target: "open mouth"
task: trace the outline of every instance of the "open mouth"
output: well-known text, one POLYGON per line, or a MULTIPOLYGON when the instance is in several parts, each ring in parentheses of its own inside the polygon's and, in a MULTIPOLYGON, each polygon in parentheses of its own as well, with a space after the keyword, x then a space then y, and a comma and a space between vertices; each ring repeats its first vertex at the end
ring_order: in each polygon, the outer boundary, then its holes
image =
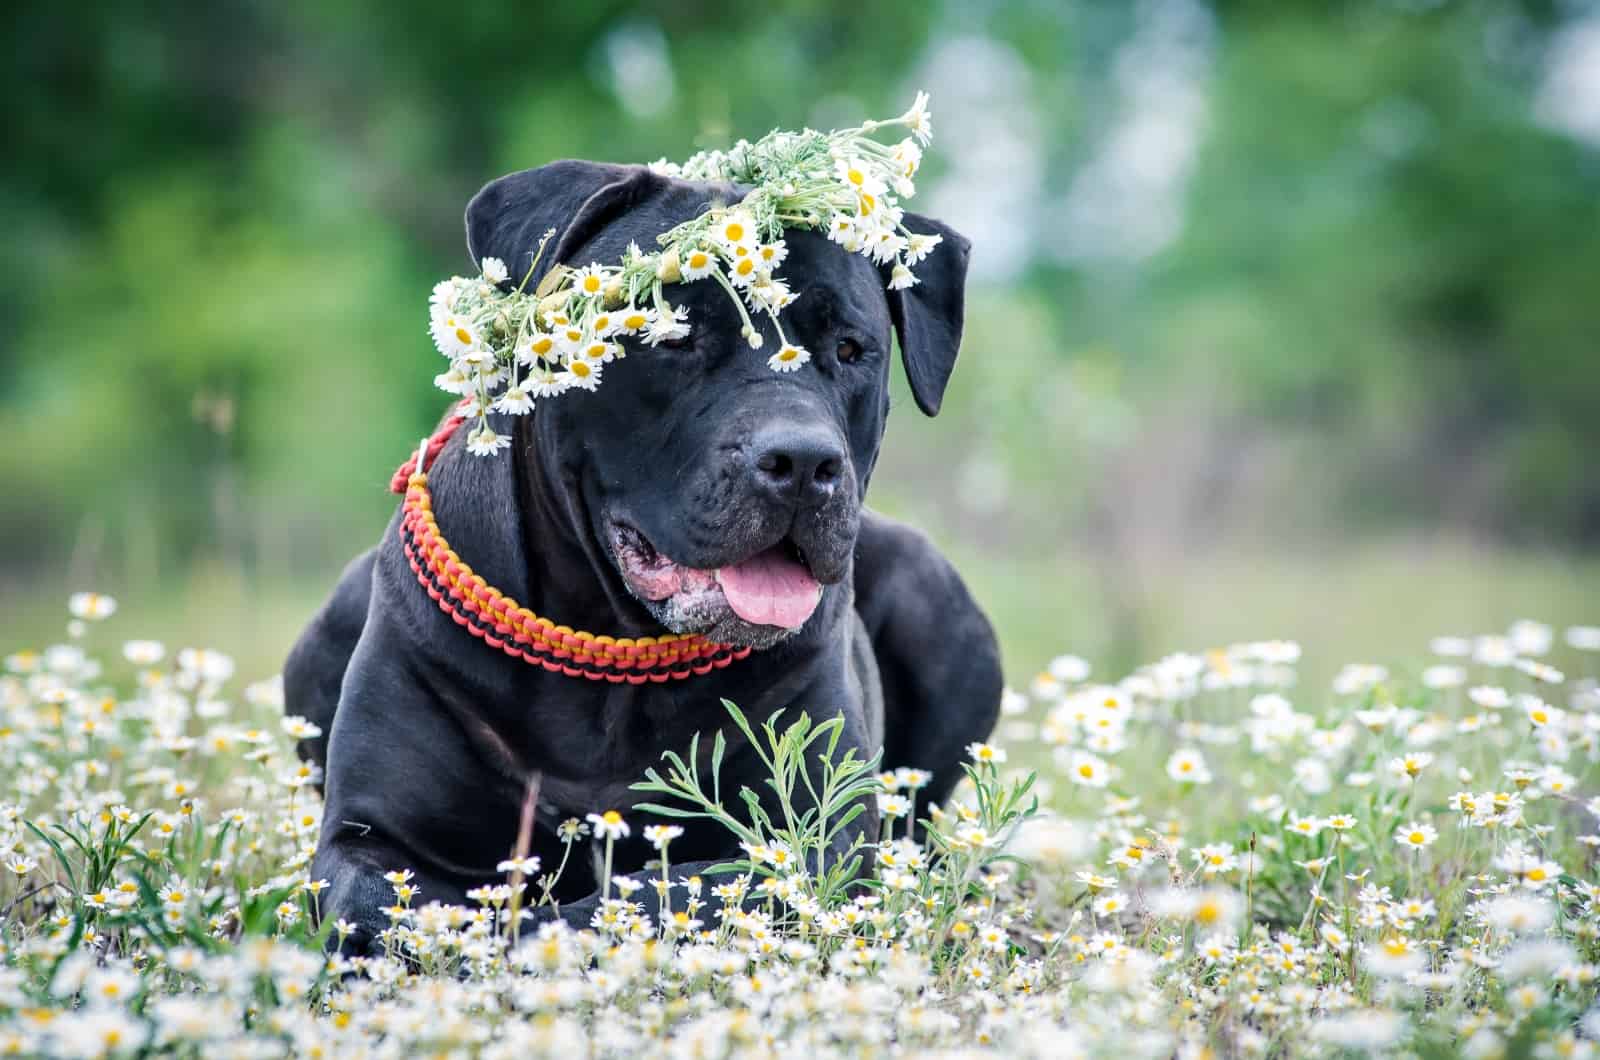
POLYGON ((663 555, 643 533, 627 523, 611 523, 612 548, 620 570, 633 593, 647 602, 672 605, 666 609, 684 623, 715 625, 721 611, 730 611, 746 624, 796 630, 813 614, 821 598, 822 586, 813 575, 800 548, 788 537, 739 561, 708 570, 684 566, 663 555))

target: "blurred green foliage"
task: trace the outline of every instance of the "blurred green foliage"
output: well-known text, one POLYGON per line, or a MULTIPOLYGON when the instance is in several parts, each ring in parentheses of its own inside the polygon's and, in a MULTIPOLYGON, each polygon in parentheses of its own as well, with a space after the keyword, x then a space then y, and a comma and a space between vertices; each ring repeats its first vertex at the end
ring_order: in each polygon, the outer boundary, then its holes
POLYGON ((529 5, 216 2, 200 5, 89 1, 70 6, 26 2, 8 12, 1 219, 7 284, 0 287, 0 470, 14 502, 0 508, 1 577, 17 581, 57 569, 136 589, 204 557, 272 577, 321 579, 376 533, 392 507, 386 477, 443 407, 423 323, 428 286, 465 265, 459 213, 473 191, 498 173, 568 156, 645 162, 795 123, 836 124, 899 109, 917 86, 933 91, 937 136, 927 173, 933 207, 942 175, 1030 172, 1017 201, 1033 241, 1008 253, 979 236, 977 254, 1005 254, 975 276, 969 336, 945 416, 923 424, 902 399, 876 497, 971 548, 999 542, 1047 555, 1068 537, 1129 578, 1198 543, 1424 525, 1569 547, 1600 542, 1600 297, 1600 149, 1537 117, 1554 43, 1589 13, 1576 4, 1463 2, 1237 3, 843 2, 529 5), (1192 157, 1174 164, 1181 224, 1145 254, 1063 252, 1072 224, 1046 224, 1148 98, 1159 98, 1170 57, 1186 61, 1192 157), (1032 135, 1021 162, 973 141, 973 116, 1032 135))

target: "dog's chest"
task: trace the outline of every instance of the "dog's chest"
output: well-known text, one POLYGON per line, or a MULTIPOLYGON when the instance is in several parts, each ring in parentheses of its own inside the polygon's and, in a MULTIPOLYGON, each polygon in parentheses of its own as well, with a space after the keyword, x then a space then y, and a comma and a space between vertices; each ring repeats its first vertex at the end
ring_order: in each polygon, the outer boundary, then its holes
POLYGON ((573 812, 619 808, 632 802, 629 786, 660 761, 664 751, 686 751, 696 732, 714 730, 722 719, 706 709, 706 702, 721 707, 716 695, 691 695, 673 687, 606 686, 560 697, 547 697, 528 713, 520 764, 523 770, 540 774, 540 800, 573 812))

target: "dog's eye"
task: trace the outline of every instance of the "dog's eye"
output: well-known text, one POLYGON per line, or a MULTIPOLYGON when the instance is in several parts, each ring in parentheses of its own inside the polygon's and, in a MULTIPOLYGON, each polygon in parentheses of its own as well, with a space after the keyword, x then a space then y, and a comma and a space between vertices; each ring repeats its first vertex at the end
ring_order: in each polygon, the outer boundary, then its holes
POLYGON ((860 344, 851 339, 841 339, 837 345, 836 354, 838 361, 844 364, 851 364, 857 362, 863 354, 863 350, 860 344))

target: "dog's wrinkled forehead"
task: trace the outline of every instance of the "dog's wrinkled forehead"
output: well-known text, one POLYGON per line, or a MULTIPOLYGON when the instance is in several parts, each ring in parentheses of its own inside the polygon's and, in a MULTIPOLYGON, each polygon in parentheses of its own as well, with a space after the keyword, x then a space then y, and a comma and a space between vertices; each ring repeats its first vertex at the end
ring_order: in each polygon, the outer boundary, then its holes
MULTIPOLYGON (((527 274, 545 232, 555 232, 528 283, 533 287, 554 264, 578 265, 619 260, 630 241, 651 250, 658 235, 715 204, 738 202, 747 190, 733 185, 692 182, 662 176, 645 167, 578 161, 563 161, 505 176, 487 185, 469 204, 466 217, 468 249, 476 263, 487 257, 500 257, 517 283, 527 274)), ((878 279, 899 343, 913 397, 925 414, 937 413, 958 352, 964 316, 964 284, 970 244, 961 236, 937 221, 907 212, 903 220, 909 231, 939 235, 943 241, 917 271, 918 284, 906 290, 891 290, 881 269, 878 279)))

